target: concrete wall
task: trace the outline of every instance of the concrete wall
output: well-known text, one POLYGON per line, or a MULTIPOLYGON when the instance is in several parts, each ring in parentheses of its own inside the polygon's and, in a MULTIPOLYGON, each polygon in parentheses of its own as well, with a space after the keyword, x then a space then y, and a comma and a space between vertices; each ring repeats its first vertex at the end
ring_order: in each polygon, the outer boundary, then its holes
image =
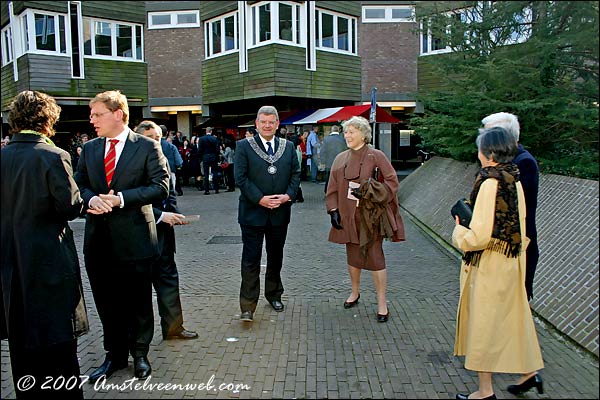
MULTIPOLYGON (((599 355, 599 249, 599 185, 597 181, 579 179, 555 175, 541 175, 539 192, 537 222, 540 257, 534 283, 534 299, 531 304, 537 313, 563 333, 597 356, 599 355)), ((469 197, 475 175, 480 167, 476 164, 464 163, 440 157, 434 157, 401 181, 398 198, 402 207, 441 240, 451 245, 451 238, 454 222, 450 214, 450 208, 459 197, 469 197)))

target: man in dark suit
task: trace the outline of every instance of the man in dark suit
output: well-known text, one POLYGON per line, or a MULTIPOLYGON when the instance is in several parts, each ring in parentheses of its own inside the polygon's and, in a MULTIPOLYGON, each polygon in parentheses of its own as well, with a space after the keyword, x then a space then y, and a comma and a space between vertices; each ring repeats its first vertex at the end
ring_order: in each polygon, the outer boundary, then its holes
POLYGON ((199 138, 198 143, 199 152, 202 158, 203 166, 204 195, 209 195, 209 173, 212 173, 212 177, 213 187, 216 194, 219 193, 218 168, 218 163, 220 152, 218 139, 212 134, 212 127, 206 127, 206 135, 199 138))
POLYGON ((277 110, 271 106, 264 106, 259 109, 256 120, 257 129, 259 134, 239 141, 236 147, 234 168, 235 172, 235 180, 241 191, 239 199, 238 221, 241 227, 243 246, 241 266, 242 279, 240 293, 241 321, 252 321, 260 293, 260 267, 263 239, 266 243, 267 267, 265 278, 265 297, 276 312, 281 312, 285 308, 280 298, 284 291, 280 274, 288 225, 290 221, 292 201, 295 197, 300 183, 300 167, 295 149, 292 143, 282 138, 275 137, 279 122, 277 110))
POLYGON ((128 352, 133 356, 135 376, 142 379, 150 375, 151 369, 147 356, 154 329, 152 298, 151 267, 153 261, 158 255, 157 236, 152 204, 167 199, 169 187, 169 175, 166 159, 161 150, 158 142, 135 133, 128 128, 129 111, 126 97, 118 91, 109 91, 98 94, 90 102, 90 119, 99 137, 84 145, 75 177, 88 211, 83 248, 85 263, 92 291, 104 333, 104 346, 107 353, 104 363, 90 374, 90 381, 94 382, 105 374, 107 378, 117 370, 128 367, 128 352))
MULTIPOLYGON (((173 185, 169 181, 169 196, 165 201, 153 203, 153 211, 156 223, 159 252, 160 256, 156 259, 152 266, 152 281, 156 294, 162 332, 164 340, 175 339, 196 339, 199 335, 195 332, 186 330, 183 326, 183 316, 179 288, 179 278, 175 258, 176 247, 174 225, 180 225, 185 224, 185 215, 181 214, 177 206, 177 199, 173 185)), ((135 128, 135 132, 160 142, 162 136, 160 127, 152 121, 143 121, 135 128)))
POLYGON ((72 232, 67 222, 79 216, 83 209, 83 201, 72 175, 71 158, 67 152, 56 147, 49 138, 54 135, 53 125, 58 121, 61 110, 53 98, 43 93, 27 90, 18 94, 10 105, 9 122, 13 136, 7 147, 2 149, 1 164, 1 220, 0 305, 0 328, 2 340, 8 338, 13 381, 17 398, 84 398, 79 382, 70 388, 51 385, 45 391, 40 387, 50 376, 54 383, 60 377, 68 382, 79 381, 80 369, 77 356, 77 337, 88 331, 88 323, 81 282, 79 263, 72 232))

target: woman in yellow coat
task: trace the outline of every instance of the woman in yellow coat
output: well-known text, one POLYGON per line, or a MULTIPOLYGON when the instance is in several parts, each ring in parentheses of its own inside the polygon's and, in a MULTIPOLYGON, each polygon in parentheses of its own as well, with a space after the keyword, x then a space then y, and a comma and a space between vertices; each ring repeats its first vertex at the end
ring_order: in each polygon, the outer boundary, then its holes
POLYGON ((509 386, 508 390, 527 389, 535 386, 539 392, 544 393, 541 378, 536 372, 543 367, 541 352, 524 285, 525 273, 525 250, 529 241, 525 235, 525 202, 518 169, 511 161, 517 153, 517 143, 505 129, 496 127, 481 130, 477 139, 478 155, 482 165, 475 183, 470 200, 474 212, 468 229, 461 225, 458 216, 452 238, 455 245, 464 252, 460 275, 460 297, 458 309, 454 354, 465 357, 465 368, 479 372, 479 390, 469 395, 457 394, 456 399, 495 399, 491 373, 523 373, 522 384, 509 386))

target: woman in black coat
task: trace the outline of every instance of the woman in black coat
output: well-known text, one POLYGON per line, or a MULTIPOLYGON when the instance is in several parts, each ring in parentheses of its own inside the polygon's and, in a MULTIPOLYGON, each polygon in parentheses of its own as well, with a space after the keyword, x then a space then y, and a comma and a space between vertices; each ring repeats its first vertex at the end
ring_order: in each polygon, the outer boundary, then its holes
POLYGON ((80 371, 77 356, 77 337, 87 332, 88 324, 82 289, 78 259, 73 237, 68 221, 79 216, 83 208, 83 201, 73 177, 70 154, 55 146, 50 137, 54 135, 53 127, 59 117, 60 109, 53 98, 40 92, 24 91, 17 95, 10 106, 9 121, 13 137, 9 145, 1 151, 1 244, 0 285, 3 316, 0 323, 2 339, 8 338, 13 379, 17 398, 56 396, 82 399, 83 394, 79 384, 80 371), (29 374, 34 387, 20 386, 16 383, 29 374), (41 390, 40 385, 49 379, 45 377, 53 377, 49 386, 58 390, 41 390), (65 380, 64 385, 55 379, 62 376, 65 380))

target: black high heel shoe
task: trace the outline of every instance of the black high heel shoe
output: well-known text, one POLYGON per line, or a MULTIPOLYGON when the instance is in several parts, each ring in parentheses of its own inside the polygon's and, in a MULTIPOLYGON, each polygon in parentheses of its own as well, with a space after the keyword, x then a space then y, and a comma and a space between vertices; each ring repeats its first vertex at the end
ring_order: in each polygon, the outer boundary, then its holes
MULTIPOLYGON (((469 394, 457 394, 456 397, 456 399, 461 400, 466 400, 469 398, 469 394)), ((495 400, 498 398, 493 394, 485 398, 482 398, 482 400, 495 400)))
POLYGON ((358 296, 354 301, 349 302, 345 301, 343 305, 345 309, 348 309, 353 307, 357 305, 359 301, 360 297, 360 292, 358 296))
POLYGON ((524 393, 528 391, 534 386, 539 394, 544 394, 543 385, 543 381, 540 375, 536 374, 520 384, 514 385, 510 385, 507 387, 507 391, 512 394, 516 395, 524 393))
POLYGON ((377 321, 381 323, 387 322, 389 318, 389 315, 390 313, 388 308, 388 312, 385 314, 381 314, 377 313, 377 321))

